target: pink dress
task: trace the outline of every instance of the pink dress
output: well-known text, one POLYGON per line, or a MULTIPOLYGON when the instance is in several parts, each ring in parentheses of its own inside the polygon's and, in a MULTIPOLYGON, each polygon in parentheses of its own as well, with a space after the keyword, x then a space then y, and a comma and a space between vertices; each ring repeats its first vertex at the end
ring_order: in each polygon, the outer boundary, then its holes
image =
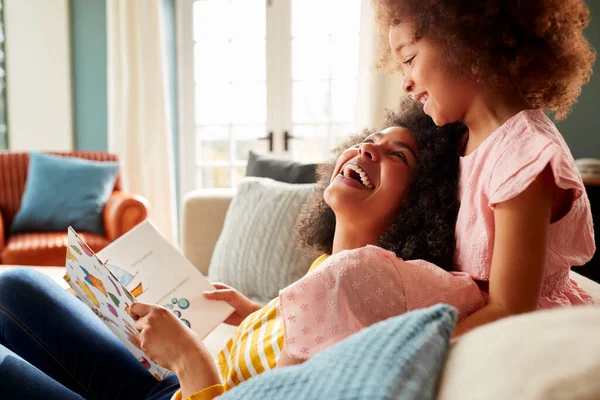
POLYGON ((458 309, 460 319, 484 306, 485 302, 477 285, 465 272, 447 272, 432 264, 421 260, 404 261, 391 252, 375 246, 367 246, 359 249, 343 251, 329 257, 311 272, 301 279, 280 292, 280 308, 284 329, 285 348, 289 355, 295 358, 307 359, 356 332, 381 320, 407 312, 440 303, 450 304, 458 309))
POLYGON ((549 308, 568 305, 587 304, 592 302, 592 298, 569 277, 569 267, 583 265, 591 259, 595 250, 593 225, 589 201, 569 148, 555 126, 541 110, 527 110, 519 113, 495 131, 472 153, 460 159, 460 196, 461 204, 456 227, 457 245, 455 261, 461 271, 468 273, 474 279, 483 283, 483 294, 487 299, 486 284, 489 280, 494 244, 494 210, 495 205, 511 199, 523 192, 547 166, 551 166, 556 185, 561 188, 572 190, 574 195, 570 210, 562 219, 550 225, 547 263, 538 308, 549 308))

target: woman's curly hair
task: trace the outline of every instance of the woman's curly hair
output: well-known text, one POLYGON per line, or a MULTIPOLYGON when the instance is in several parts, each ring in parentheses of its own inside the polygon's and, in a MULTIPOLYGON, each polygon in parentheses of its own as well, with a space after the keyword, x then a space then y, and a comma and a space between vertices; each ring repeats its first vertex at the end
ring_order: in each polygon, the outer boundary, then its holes
POLYGON ((583 0, 373 0, 379 34, 381 57, 380 65, 393 71, 397 66, 388 42, 388 32, 390 27, 405 21, 415 23, 416 39, 426 37, 442 47, 449 71, 460 74, 472 73, 478 81, 489 83, 496 88, 517 87, 535 108, 551 110, 557 119, 564 119, 580 95, 582 86, 590 80, 596 54, 583 34, 583 29, 589 24, 590 12, 583 0))
MULTIPOLYGON (((402 103, 399 113, 388 112, 384 128, 393 127, 404 127, 412 132, 416 140, 418 148, 418 159, 412 176, 412 180, 403 198, 398 199, 400 208, 391 225, 384 234, 377 245, 394 253, 404 259, 422 259, 433 263, 446 270, 453 269, 453 256, 455 248, 455 226, 458 210, 458 143, 467 128, 461 123, 449 124, 443 127, 437 127, 429 116, 425 115, 420 104, 408 99, 402 103)), ((330 183, 337 158, 348 147, 362 142, 372 131, 365 131, 360 135, 356 135, 335 150, 335 160, 329 163, 320 165, 317 172, 317 184, 311 201, 305 205, 296 225, 300 246, 331 254, 335 230, 336 219, 333 211, 324 200, 324 192, 330 183)))

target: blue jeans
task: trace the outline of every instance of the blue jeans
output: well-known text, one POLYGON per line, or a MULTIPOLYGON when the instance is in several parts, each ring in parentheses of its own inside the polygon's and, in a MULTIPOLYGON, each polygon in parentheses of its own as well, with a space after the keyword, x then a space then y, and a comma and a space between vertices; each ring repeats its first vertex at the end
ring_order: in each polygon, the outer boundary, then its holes
POLYGON ((128 350, 87 306, 43 274, 27 268, 15 268, 0 274, 0 399, 125 399, 169 399, 180 386, 175 374, 170 374, 161 382, 156 381, 128 350))

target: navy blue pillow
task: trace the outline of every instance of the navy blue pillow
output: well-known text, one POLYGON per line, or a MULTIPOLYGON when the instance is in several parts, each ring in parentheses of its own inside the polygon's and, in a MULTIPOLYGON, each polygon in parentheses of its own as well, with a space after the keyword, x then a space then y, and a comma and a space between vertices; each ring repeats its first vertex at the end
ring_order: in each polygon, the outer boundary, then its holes
POLYGON ((388 319, 370 326, 329 348, 302 364, 274 370, 250 379, 222 395, 218 399, 229 400, 260 399, 265 400, 287 399, 302 400, 325 399, 361 399, 432 400, 436 397, 437 384, 444 362, 448 343, 456 321, 456 310, 446 305, 437 305, 426 309, 419 310, 388 319))
POLYGON ((104 207, 113 190, 119 169, 119 162, 103 162, 31 152, 26 185, 20 208, 11 226, 11 233, 30 232, 45 232, 66 231, 70 225, 77 231, 94 233, 104 235, 102 215, 104 207))

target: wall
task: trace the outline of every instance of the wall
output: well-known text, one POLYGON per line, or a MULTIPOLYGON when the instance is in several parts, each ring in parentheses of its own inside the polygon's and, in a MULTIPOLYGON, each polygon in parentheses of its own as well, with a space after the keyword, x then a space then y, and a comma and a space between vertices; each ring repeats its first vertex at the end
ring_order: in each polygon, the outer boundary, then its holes
POLYGON ((71 41, 73 56, 73 85, 74 107, 75 146, 78 150, 97 151, 106 151, 108 147, 107 140, 107 54, 106 23, 106 5, 105 0, 71 0, 71 41))
POLYGON ((9 146, 11 150, 19 151, 42 150, 71 150, 73 146, 73 126, 71 84, 71 65, 69 39, 69 13, 68 0, 4 0, 4 12, 6 43, 6 59, 9 146))
MULTIPOLYGON (((559 129, 564 136, 575 158, 591 157, 600 159, 600 70, 600 63, 597 59, 595 66, 595 72, 590 81, 584 88, 578 103, 566 119, 557 124, 559 129)), ((587 0, 587 4, 591 11, 592 19, 590 26, 586 29, 585 34, 588 39, 597 52, 600 51, 600 1, 596 0, 587 0)))

